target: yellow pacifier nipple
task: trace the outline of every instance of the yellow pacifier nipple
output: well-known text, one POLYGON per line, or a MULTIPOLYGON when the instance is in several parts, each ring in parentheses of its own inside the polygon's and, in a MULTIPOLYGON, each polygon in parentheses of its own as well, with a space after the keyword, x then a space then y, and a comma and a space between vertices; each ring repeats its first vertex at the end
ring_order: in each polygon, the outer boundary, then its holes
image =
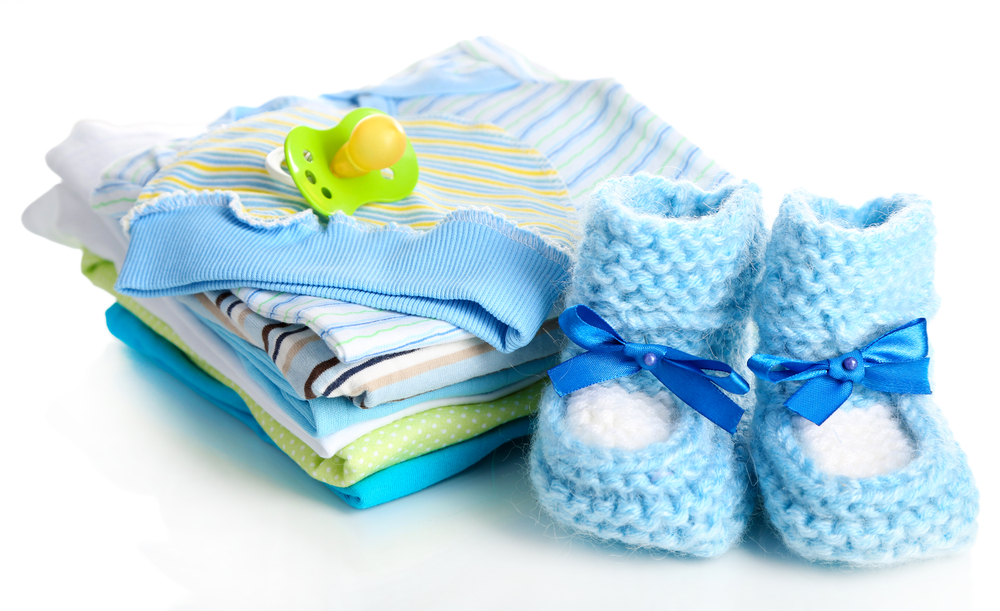
POLYGON ((374 114, 361 119, 352 130, 348 140, 336 153, 330 167, 331 171, 339 178, 354 178, 392 166, 401 159, 407 148, 407 138, 400 124, 392 117, 382 114, 374 114))

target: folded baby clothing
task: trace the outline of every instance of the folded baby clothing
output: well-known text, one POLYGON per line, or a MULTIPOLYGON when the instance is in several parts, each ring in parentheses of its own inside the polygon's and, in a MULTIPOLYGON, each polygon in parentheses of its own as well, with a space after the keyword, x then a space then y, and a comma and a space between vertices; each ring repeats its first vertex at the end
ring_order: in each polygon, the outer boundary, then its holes
POLYGON ((313 437, 324 437, 352 425, 393 416, 403 409, 424 405, 439 399, 459 403, 468 402, 469 397, 491 394, 502 389, 541 379, 547 369, 558 363, 558 356, 543 358, 485 375, 466 379, 439 389, 365 409, 358 408, 348 397, 317 397, 307 400, 300 399, 276 365, 266 353, 212 320, 199 303, 191 297, 183 296, 178 300, 185 305, 237 353, 247 372, 259 384, 267 389, 282 410, 313 437))
MULTIPOLYGON (((513 385, 498 393, 467 398, 471 403, 460 404, 447 400, 420 406, 418 410, 402 410, 385 417, 356 423, 320 440, 323 444, 318 452, 309 443, 317 441, 307 435, 291 421, 281 421, 272 415, 279 416, 285 412, 276 408, 271 398, 276 389, 266 378, 254 375, 252 370, 232 368, 233 354, 228 363, 212 353, 211 340, 223 341, 213 333, 192 333, 191 327, 200 328, 199 320, 183 307, 178 310, 161 309, 164 303, 151 300, 138 301, 119 294, 114 294, 121 305, 186 355, 213 378, 235 391, 255 419, 275 444, 315 478, 334 487, 351 486, 387 468, 486 435, 494 444, 490 451, 505 441, 509 432, 526 430, 527 423, 517 423, 534 412, 541 383, 513 385), (199 345, 199 351, 191 349, 188 343, 199 345), (159 311, 155 316, 144 305, 159 311), (238 386, 227 375, 241 380, 238 386), (209 339, 208 346, 198 344, 209 339)), ((84 272, 95 284, 113 294, 114 272, 111 264, 85 252, 84 272)), ((486 447, 482 439, 469 446, 478 452, 486 447)), ((450 466, 452 475, 474 462, 450 466)), ((463 449, 454 456, 471 457, 476 454, 463 449)), ((431 483, 422 475, 417 481, 426 482, 419 489, 431 483)), ((405 486, 399 485, 391 490, 404 490, 405 486)), ((109 329, 113 319, 109 312, 109 329)))
MULTIPOLYGON (((283 322, 308 326, 319 336, 341 362, 350 363, 375 356, 473 338, 473 334, 444 321, 377 309, 337 300, 250 288, 233 289, 233 294, 260 316, 283 322)), ((143 188, 191 139, 185 138, 158 143, 148 148, 122 156, 105 168, 90 198, 91 208, 120 235, 119 223, 135 204, 143 188)))
POLYGON ((558 333, 552 323, 578 236, 574 201, 608 175, 647 170, 695 181, 705 187, 723 182, 729 175, 612 81, 565 82, 494 42, 479 38, 419 63, 380 86, 313 99, 280 98, 257 108, 234 108, 200 135, 149 130, 142 134, 84 122, 49 159, 65 180, 25 212, 28 228, 64 243, 86 247, 83 270, 97 285, 112 292, 120 304, 108 312, 109 329, 196 387, 205 385, 187 374, 201 369, 217 386, 205 396, 262 433, 301 467, 355 506, 369 506, 415 491, 464 469, 506 440, 527 433, 527 415, 535 412, 543 385, 535 381, 557 362, 558 333), (268 177, 262 160, 295 124, 327 127, 361 104, 397 115, 418 154, 422 177, 412 196, 397 203, 364 205, 353 215, 318 219, 296 191, 268 177), (190 360, 198 369, 179 366, 175 357, 190 360))
POLYGON ((967 546, 975 535, 979 496, 964 455, 930 393, 927 376, 929 327, 925 321, 937 311, 938 299, 934 289, 934 223, 929 201, 911 194, 876 199, 855 210, 802 191, 784 198, 767 250, 765 274, 756 295, 755 318, 760 330, 760 353, 750 362, 756 373, 768 380, 758 385, 758 412, 753 422, 753 453, 765 511, 790 550, 808 559, 860 565, 882 565, 954 552, 967 546))
POLYGON ((308 326, 319 336, 341 362, 352 363, 369 358, 432 346, 474 339, 474 335, 445 321, 382 310, 336 300, 243 287, 232 290, 234 296, 242 301, 254 312, 266 318, 287 323, 308 326))
POLYGON ((351 363, 342 363, 312 329, 304 325, 280 322, 257 315, 248 306, 229 291, 200 293, 193 296, 199 303, 191 308, 223 327, 227 336, 235 335, 261 350, 272 361, 300 399, 347 397, 360 407, 367 408, 412 397, 466 380, 503 370, 555 354, 561 333, 555 320, 549 321, 527 346, 508 354, 501 353, 478 338, 470 338, 422 348, 399 351, 351 363))
MULTIPOLYGON (((322 453, 303 452, 302 438, 308 438, 301 431, 294 435, 259 407, 267 404, 267 396, 258 386, 254 401, 242 392, 242 388, 254 388, 255 384, 242 373, 230 369, 227 375, 241 379, 240 391, 260 422, 265 422, 281 447, 301 465, 315 467, 313 476, 336 485, 351 487, 383 470, 424 455, 462 444, 464 450, 445 453, 453 458, 426 472, 408 476, 414 483, 423 482, 417 489, 395 484, 387 490, 405 494, 440 480, 428 477, 435 473, 441 478, 449 476, 470 465, 514 434, 521 436, 527 432, 525 416, 533 411, 535 402, 530 391, 504 395, 481 396, 472 400, 487 402, 480 405, 456 405, 436 410, 430 405, 423 418, 432 418, 446 424, 467 417, 469 426, 446 431, 439 425, 432 428, 442 435, 428 438, 419 420, 408 422, 406 413, 391 415, 401 430, 421 431, 421 438, 418 442, 414 433, 403 443, 396 444, 379 438, 392 438, 395 432, 382 417, 360 423, 369 428, 355 431, 337 443, 340 448, 352 441, 359 441, 358 452, 322 453)), ((90 254, 85 254, 86 273, 103 288, 110 289, 115 279, 114 265, 90 254)), ((107 229, 98 225, 90 232, 84 231, 80 240, 88 246, 109 243, 110 234, 99 235, 107 229)), ((162 318, 172 320, 169 326, 149 318, 158 332, 172 334, 172 328, 182 328, 184 323, 161 309, 162 318)), ((44 197, 32 207, 35 214, 37 207, 74 201, 73 193, 62 192, 59 197, 44 197)), ((42 217, 50 221, 71 216, 51 207, 42 217)), ((392 500, 385 497, 373 497, 369 494, 354 499, 366 507, 369 499, 392 500)), ((154 309, 161 310, 160 300, 138 300, 154 309)), ((204 334, 188 335, 189 343, 210 338, 204 334)), ((200 354, 212 355, 211 347, 200 346, 200 354)), ((137 307, 137 301, 118 295, 119 299, 137 307)), ((75 198, 78 206, 91 215, 84 203, 75 198)), ((217 370, 204 361, 199 362, 208 370, 217 370)), ((213 360, 220 370, 225 369, 219 361, 213 360)), ((365 412, 352 406, 351 411, 365 412)), ((272 405, 271 412, 280 412, 272 405)), ((337 433, 349 433, 347 429, 337 433)))
MULTIPOLYGON (((735 184, 708 191, 687 183, 642 174, 608 181, 594 195, 585 212, 584 231, 566 303, 584 305, 623 341, 647 345, 634 357, 646 366, 633 366, 637 374, 608 381, 561 396, 556 391, 567 377, 589 375, 580 355, 550 372, 554 384, 543 393, 530 460, 530 478, 543 508, 560 524, 601 538, 699 556, 718 556, 741 538, 755 501, 749 481, 747 434, 753 406, 750 395, 732 396, 735 419, 723 425, 710 420, 701 399, 678 400, 690 392, 678 386, 675 394, 650 372, 658 360, 678 355, 723 361, 739 371, 750 353, 749 302, 760 273, 766 239, 761 202, 754 184, 735 184)), ((609 341, 595 342, 590 355, 607 355, 609 341)), ((572 346, 563 356, 570 359, 582 351, 572 346)))
MULTIPOLYGON (((369 508, 411 494, 447 478, 476 463, 500 445, 528 434, 530 429, 528 417, 518 417, 468 440, 376 470, 353 484, 342 486, 326 485, 349 505, 358 508, 369 508)), ((150 359, 216 406, 243 422, 268 444, 277 445, 256 420, 241 395, 229 387, 214 379, 175 346, 155 332, 121 305, 116 304, 107 311, 107 324, 110 331, 118 338, 150 359)), ((317 466, 324 473, 330 467, 317 466)), ((374 450, 379 439, 371 441, 374 450)), ((390 442, 383 442, 381 447, 387 447, 390 442)))
MULTIPOLYGON (((447 322, 372 308, 357 304, 311 296, 303 296, 259 289, 237 288, 234 293, 249 309, 264 317, 285 323, 307 325, 325 342, 336 358, 345 363, 352 363, 366 358, 470 339, 476 336, 447 322)), ((102 171, 100 180, 90 197, 91 208, 118 233, 120 221, 135 205, 144 187, 155 176, 191 142, 192 138, 183 138, 157 144, 149 148, 120 157, 102 171)))
POLYGON ((978 496, 968 464, 929 394, 927 324, 938 304, 933 289, 933 223, 928 202, 912 195, 876 200, 857 211, 801 192, 785 198, 769 242, 756 187, 731 176, 612 80, 566 81, 492 40, 480 37, 421 61, 380 85, 311 99, 284 96, 257 107, 234 107, 205 129, 119 128, 85 121, 46 160, 63 180, 24 212, 26 227, 55 241, 84 249, 82 272, 118 301, 105 314, 110 332, 240 421, 354 508, 370 507, 416 492, 472 466, 502 444, 534 432, 528 474, 541 506, 556 522, 601 539, 703 557, 719 555, 740 541, 759 491, 767 517, 792 551, 812 560, 876 566, 960 550, 975 537, 978 496), (412 195, 392 203, 372 203, 324 218, 316 215, 295 187, 276 179, 264 163, 295 125, 325 130, 359 107, 375 108, 398 119, 416 154, 421 174, 412 195))
POLYGON ((253 287, 327 297, 453 322, 505 352, 522 346, 533 337, 563 289, 569 261, 565 254, 576 234, 571 200, 610 174, 651 170, 711 185, 727 179, 727 174, 612 81, 560 82, 490 41, 477 41, 429 59, 377 88, 310 101, 285 97, 256 109, 236 109, 165 166, 139 196, 139 204, 124 217, 132 242, 117 288, 133 297, 240 288, 242 281, 253 287), (301 122, 319 127, 331 124, 360 101, 397 115, 409 134, 421 164, 421 180, 413 196, 395 204, 364 205, 350 218, 334 215, 326 226, 318 225, 298 196, 263 172, 263 157, 281 142, 290 126, 301 122), (498 65, 521 67, 500 79, 498 65), (219 260, 232 261, 231 268, 216 269, 219 260), (234 191, 233 182, 251 186, 234 191))
POLYGON ((400 118, 420 161, 420 180, 412 195, 397 203, 365 205, 350 217, 338 212, 322 225, 296 189, 269 177, 263 167, 266 154, 282 143, 290 125, 330 128, 347 114, 343 106, 321 101, 258 114, 216 129, 191 142, 145 186, 132 210, 121 220, 131 243, 115 290, 131 296, 152 297, 249 287, 334 298, 382 309, 445 320, 470 331, 506 353, 524 346, 533 338, 561 292, 570 260, 557 244, 572 244, 571 203, 558 175, 538 152, 495 127, 450 117, 400 118), (472 207, 494 201, 490 209, 472 207))

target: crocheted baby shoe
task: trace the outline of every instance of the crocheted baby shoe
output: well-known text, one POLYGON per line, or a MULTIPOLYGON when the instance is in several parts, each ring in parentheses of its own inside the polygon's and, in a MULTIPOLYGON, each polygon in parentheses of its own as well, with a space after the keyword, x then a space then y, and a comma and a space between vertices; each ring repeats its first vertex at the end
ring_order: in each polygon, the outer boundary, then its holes
POLYGON ((750 364, 759 375, 761 362, 787 361, 768 370, 789 375, 810 365, 809 372, 780 383, 759 382, 752 450, 766 513, 790 550, 808 559, 866 565, 887 564, 954 551, 971 542, 976 530, 978 494, 964 455, 931 397, 927 382, 926 337, 921 317, 931 317, 939 304, 933 288, 934 226, 929 202, 914 195, 901 195, 871 201, 859 209, 845 208, 833 201, 798 191, 784 199, 767 248, 765 272, 757 293, 755 316, 760 334, 760 354, 750 364), (819 426, 792 411, 786 404, 811 417, 819 426))
MULTIPOLYGON (((542 507, 559 523, 602 538, 700 556, 720 555, 741 538, 752 504, 747 472, 748 452, 745 439, 750 414, 744 416, 734 437, 679 400, 645 369, 632 376, 597 385, 560 397, 551 386, 543 395, 530 457, 530 478, 542 507)), ((565 303, 587 305, 627 341, 666 346, 706 359, 715 359, 743 368, 748 349, 749 304, 761 268, 766 236, 759 196, 755 185, 730 185, 708 193, 688 183, 675 183, 661 177, 638 175, 608 181, 597 191, 584 214, 585 228, 565 303)), ((742 408, 750 409, 752 397, 733 397, 742 408)), ((581 352, 574 346, 564 351, 564 360, 581 352)))

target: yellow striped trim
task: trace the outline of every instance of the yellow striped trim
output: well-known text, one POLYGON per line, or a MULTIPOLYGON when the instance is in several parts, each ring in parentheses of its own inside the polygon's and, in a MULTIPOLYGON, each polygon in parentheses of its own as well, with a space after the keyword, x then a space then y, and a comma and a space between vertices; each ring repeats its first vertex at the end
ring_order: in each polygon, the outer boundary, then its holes
POLYGON ((262 167, 256 167, 236 165, 208 165, 199 161, 190 160, 185 162, 184 167, 194 167, 206 172, 218 173, 221 172, 230 172, 234 173, 238 172, 267 175, 266 169, 262 167))
MULTIPOLYGON (((157 185, 167 183, 176 185, 188 190, 197 192, 209 190, 217 190, 218 186, 203 186, 195 185, 174 176, 164 176, 158 181, 157 185)), ((225 190, 237 193, 248 193, 264 195, 282 199, 283 196, 273 191, 258 189, 241 187, 237 188, 226 188, 225 190)), ((175 193, 175 191, 163 191, 163 193, 175 193)), ((148 199, 148 197, 140 196, 140 199, 148 199)))
POLYGON ((436 126, 452 128, 458 131, 493 131, 501 133, 507 133, 503 129, 495 125, 488 123, 478 123, 470 125, 438 119, 427 119, 423 120, 411 119, 404 119, 399 121, 403 126, 436 126))
POLYGON ((338 115, 333 115, 322 112, 309 107, 301 106, 288 109, 289 114, 311 115, 335 122, 340 122, 346 114, 338 115))
POLYGON ((228 139, 242 139, 238 136, 245 134, 270 134, 283 138, 287 135, 287 130, 270 129, 253 125, 234 125, 221 132, 222 133, 236 137, 228 139))
POLYGON ((356 216, 363 217, 361 213, 364 209, 375 210, 404 212, 421 211, 431 211, 437 213, 444 213, 452 211, 457 208, 438 203, 421 194, 415 194, 410 197, 416 197, 421 201, 399 206, 400 202, 390 203, 369 203, 360 209, 355 214, 356 216))
MULTIPOLYGON (((471 192, 437 186, 429 187, 436 199, 456 202, 460 205, 465 205, 471 200, 483 199, 490 200, 520 200, 544 204, 546 208, 564 212, 571 212, 575 209, 570 205, 563 205, 547 200, 537 198, 523 194, 500 194, 496 195, 471 192), (467 197, 461 198, 449 197, 437 191, 442 191, 459 195, 464 195, 467 197)), ((419 192, 420 197, 430 197, 422 192, 419 192)), ((549 214, 549 213, 541 211, 536 212, 540 214, 549 214)), ((551 216, 558 217, 561 215, 555 214, 551 216)))
MULTIPOLYGON (((174 195, 182 194, 188 192, 196 193, 207 191, 215 191, 219 189, 212 187, 207 187, 205 188, 197 188, 185 190, 156 190, 143 193, 136 199, 136 204, 147 202, 161 196, 174 195)), ((306 209, 307 205, 305 202, 285 196, 280 198, 280 202, 286 206, 290 206, 293 214, 306 209), (295 206, 301 206, 301 208, 295 208, 295 206)), ((254 192, 247 189, 226 189, 237 194, 254 195, 259 195, 261 192, 254 192)), ((288 208, 283 208, 276 202, 275 206, 266 208, 259 206, 255 206, 251 209, 267 210, 290 209, 288 208)), ((270 195, 268 192, 264 195, 270 195)))
MULTIPOLYGON (((520 227, 525 227, 532 226, 543 227, 558 231, 559 233, 568 235, 575 236, 577 232, 568 230, 566 227, 538 221, 530 222, 516 223, 520 227)), ((575 227, 579 224, 569 219, 565 219, 568 221, 575 227)), ((552 234, 547 234, 553 237, 559 237, 558 235, 552 234)))
MULTIPOLYGON (((215 146, 211 147, 206 147, 195 152, 197 154, 202 154, 214 152, 226 152, 238 154, 245 154, 253 156, 256 159, 262 159, 267 155, 257 150, 237 147, 226 147, 215 146)), ((173 163, 169 165, 172 167, 173 163)))
MULTIPOLYGON (((488 123, 463 124, 442 119, 409 119, 400 121, 406 128, 437 127, 454 131, 457 138, 409 138, 414 145, 436 146, 456 151, 455 155, 436 153, 418 154, 418 158, 428 161, 485 168, 498 174, 495 178, 472 177, 467 174, 429 167, 420 168, 430 180, 421 180, 408 203, 368 204, 355 215, 358 220, 379 227, 395 222, 417 229, 429 229, 438 224, 443 217, 461 207, 477 203, 507 216, 519 227, 538 227, 547 230, 551 239, 568 244, 576 233, 576 221, 568 213, 575 209, 551 198, 568 199, 568 190, 536 188, 503 179, 505 175, 542 178, 560 176, 555 168, 521 169, 499 161, 471 159, 461 156, 461 151, 470 149, 517 158, 545 157, 532 147, 471 142, 460 140, 462 132, 486 131, 506 135, 504 128, 488 123), (460 183, 498 188, 507 193, 489 194, 435 184, 434 176, 455 180, 460 183), (411 222, 398 218, 401 213, 427 214, 436 218, 411 222), (364 210, 396 217, 388 221, 365 218, 364 210)), ((343 119, 344 115, 334 115, 306 107, 295 107, 262 114, 244 125, 229 127, 215 137, 205 137, 192 144, 196 147, 184 151, 162 170, 190 167, 192 171, 216 175, 220 173, 243 173, 255 176, 267 175, 266 168, 255 164, 263 159, 264 153, 241 145, 281 146, 290 129, 305 122, 320 123, 316 128, 327 129, 343 119), (249 157, 245 163, 190 160, 190 155, 224 153, 249 157)), ((305 210, 302 202, 268 189, 230 188, 232 192, 264 196, 285 205, 245 207, 244 212, 248 217, 270 222, 305 210)), ((197 186, 176 176, 166 175, 150 183, 161 188, 144 193, 140 200, 145 201, 164 195, 177 193, 176 188, 198 192, 215 188, 197 186)))
MULTIPOLYGON (((528 186, 521 185, 475 177, 471 177, 463 174, 430 168, 421 168, 421 172, 434 175, 444 176, 461 180, 461 181, 474 184, 484 184, 506 188, 512 191, 528 191, 542 196, 557 197, 568 197, 568 192, 565 188, 557 191, 536 189, 528 186)), ((447 188, 437 185, 433 185, 437 188, 445 189, 447 188)), ((451 191, 458 193, 461 191, 451 191)))
MULTIPOLYGON (((567 236, 562 235, 546 234, 546 238, 554 240, 570 246, 575 244, 574 233, 567 236)), ((424 221, 413 223, 407 226, 416 229, 430 229, 436 226, 439 221, 424 221)), ((518 228, 537 227, 553 227, 556 229, 560 229, 559 227, 541 223, 514 223, 518 228)), ((381 221, 366 219, 366 221, 375 225, 382 226, 388 223, 381 221)), ((569 233, 564 231, 563 233, 569 233)))
POLYGON ((260 211, 279 211, 287 213, 289 215, 293 215, 309 208, 304 203, 302 208, 278 207, 269 207, 265 208, 261 207, 248 208, 244 208, 244 212, 250 216, 257 218, 268 220, 282 220, 288 217, 284 216, 277 216, 273 214, 265 214, 260 211))
MULTIPOLYGON (((543 196, 568 197, 568 191, 564 189, 556 191, 536 189, 523 185, 469 176, 464 174, 449 172, 428 167, 424 167, 421 171, 434 175, 438 175, 457 179, 472 184, 486 184, 516 191, 529 191, 543 196)), ((187 160, 183 162, 183 167, 192 167, 208 173, 231 173, 240 172, 257 175, 267 175, 266 169, 257 167, 225 164, 212 165, 199 161, 187 160)), ((474 162, 470 160, 461 162, 487 166, 516 173, 532 175, 547 175, 554 172, 541 172, 521 171, 488 162, 474 162)), ((163 176, 151 183, 151 186, 174 177, 163 176)), ((420 181, 435 188, 449 189, 436 184, 420 181)), ((194 185, 177 179, 176 182, 186 185, 192 188, 198 188, 194 185)), ((163 169, 172 169, 179 166, 171 164, 163 169)), ((552 205, 565 209, 567 208, 552 201, 552 205)), ((456 194, 464 191, 450 190, 456 194)), ((471 195, 479 195, 472 192, 465 192, 471 195)), ((436 156, 438 158, 445 159, 444 157, 436 156)), ((264 191, 260 193, 272 193, 264 191)))
MULTIPOLYGON (((466 198, 455 198, 439 195, 434 200, 422 193, 414 193, 413 197, 418 197, 422 203, 413 203, 403 206, 371 203, 364 207, 389 212, 394 211, 424 211, 437 213, 454 211, 463 206, 467 206, 476 203, 466 198), (458 205, 450 205, 439 202, 454 202, 458 205)), ((562 220, 566 217, 562 215, 542 210, 529 209, 523 206, 491 203, 485 205, 491 209, 509 212, 511 216, 528 213, 535 219, 540 216, 557 220, 562 220)), ((540 201, 530 198, 522 197, 521 200, 540 201)), ((406 223, 402 219, 395 222, 406 223)), ((571 207, 563 209, 569 211, 571 207)))
MULTIPOLYGON (((460 190, 441 187, 435 187, 435 190, 456 195, 463 195, 467 197, 461 199, 451 198, 439 194, 437 198, 447 201, 452 201, 457 202, 461 205, 468 205, 470 201, 483 200, 497 201, 510 200, 513 196, 509 194, 491 195, 475 193, 460 190)), ((519 199, 546 205, 551 208, 549 201, 524 195, 516 197, 519 199)), ((536 211, 540 214, 547 214, 540 211, 536 211)), ((550 215, 554 217, 559 215, 550 215)), ((522 207, 517 209, 523 210, 522 207)))
MULTIPOLYGON (((215 138, 206 138, 194 144, 200 148, 188 150, 188 154, 199 154, 206 150, 216 150, 217 147, 205 147, 200 145, 209 144, 232 144, 235 142, 256 142, 270 146, 283 145, 284 139, 284 135, 279 139, 269 139, 244 137, 237 139, 215 138)), ((261 155, 258 151, 256 154, 261 155)))
POLYGON ((522 154, 526 152, 531 152, 538 153, 533 149, 524 147, 487 145, 476 143, 443 139, 436 139, 413 137, 409 137, 411 143, 448 145, 456 148, 460 147, 475 148, 488 151, 512 153, 522 154))
MULTIPOLYGON (((302 115, 301 113, 281 112, 279 116, 262 117, 255 122, 261 124, 275 125, 292 128, 303 125, 317 129, 328 129, 333 126, 326 121, 302 115), (282 115, 288 117, 287 119, 278 118, 282 115)), ((342 119, 331 118, 330 119, 337 122, 342 119)))
POLYGON ((418 223, 413 223, 412 225, 408 225, 412 228, 419 229, 430 229, 437 225, 437 222, 420 222, 418 223))
MULTIPOLYGON (((522 170, 506 165, 492 162, 435 154, 420 154, 417 159, 433 159, 452 162, 458 164, 474 165, 493 168, 513 174, 517 174, 529 176, 558 176, 558 172, 554 169, 542 170, 522 170)), ((525 157, 531 157, 527 153, 525 157)))
POLYGON ((292 128, 302 124, 300 120, 289 119, 287 120, 281 119, 277 114, 273 115, 270 113, 266 113, 263 115, 258 115, 253 119, 252 123, 265 124, 273 125, 292 128))
MULTIPOLYGON (((456 202, 459 206, 468 205, 470 199, 520 200, 546 204, 545 208, 562 212, 569 213, 575 209, 571 206, 566 206, 545 200, 541 200, 524 195, 500 195, 492 196, 470 193, 468 198, 456 198, 447 196, 442 194, 434 193, 436 199, 452 202, 456 202)), ((532 215, 536 214, 558 219, 563 218, 564 215, 554 212, 548 212, 544 210, 538 210, 530 209, 532 215)), ((515 206, 511 205, 505 206, 501 204, 488 204, 492 207, 516 211, 526 211, 527 209, 522 206, 515 206)), ((428 198, 430 197, 420 192, 420 197, 428 198)), ((433 189, 439 189, 439 186, 433 189)))

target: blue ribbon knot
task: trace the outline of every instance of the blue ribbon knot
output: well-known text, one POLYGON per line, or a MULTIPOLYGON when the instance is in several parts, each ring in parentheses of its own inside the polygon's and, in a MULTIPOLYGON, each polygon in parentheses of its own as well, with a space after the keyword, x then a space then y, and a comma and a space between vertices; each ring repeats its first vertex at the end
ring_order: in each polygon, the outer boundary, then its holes
POLYGON ((578 345, 588 351, 564 362, 548 371, 555 390, 561 396, 591 385, 635 374, 643 369, 650 371, 661 383, 683 401, 711 421, 730 433, 734 433, 744 411, 718 389, 736 394, 746 394, 749 390, 749 384, 728 365, 719 361, 703 359, 666 346, 626 342, 603 318, 584 305, 576 305, 565 310, 559 317, 559 324, 567 336, 578 345))
POLYGON ((819 426, 851 396, 855 384, 860 384, 876 391, 907 394, 931 394, 928 376, 928 342, 925 318, 919 318, 886 333, 864 347, 831 359, 812 362, 785 359, 774 355, 759 354, 749 358, 748 367, 759 377, 774 383, 807 380, 783 405, 819 426))

